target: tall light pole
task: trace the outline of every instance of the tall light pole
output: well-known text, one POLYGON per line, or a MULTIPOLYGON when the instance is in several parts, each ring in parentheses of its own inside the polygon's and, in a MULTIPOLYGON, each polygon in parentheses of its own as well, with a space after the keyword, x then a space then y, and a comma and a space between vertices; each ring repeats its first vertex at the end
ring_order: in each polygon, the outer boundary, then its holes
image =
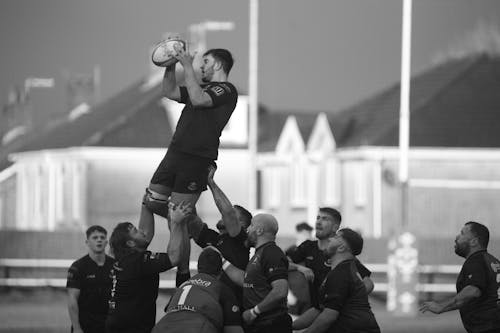
POLYGON ((399 137, 399 180, 402 190, 402 209, 401 224, 404 229, 408 226, 408 178, 409 168, 408 164, 409 156, 409 141, 410 107, 410 91, 411 69, 411 36, 412 0, 403 0, 403 7, 402 41, 401 64, 401 78, 400 101, 399 137))
POLYGON ((249 209, 254 212, 257 207, 257 170, 258 136, 258 22, 259 0, 250 0, 249 5, 249 62, 249 91, 248 95, 249 105, 249 143, 248 143, 250 155, 249 172, 249 209))

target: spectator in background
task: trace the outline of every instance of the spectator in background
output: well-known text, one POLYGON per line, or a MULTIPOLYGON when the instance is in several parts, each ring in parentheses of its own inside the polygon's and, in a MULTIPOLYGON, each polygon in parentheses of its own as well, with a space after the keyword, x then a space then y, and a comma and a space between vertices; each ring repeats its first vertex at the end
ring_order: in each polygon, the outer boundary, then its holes
POLYGON ((66 285, 68 294, 68 310, 71 323, 71 332, 78 333, 105 333, 105 322, 108 311, 108 303, 112 286, 111 271, 114 262, 113 258, 105 254, 105 249, 108 243, 106 229, 97 225, 88 228, 86 232, 86 239, 85 243, 88 248, 88 254, 74 262, 69 268, 66 285))
POLYGON ((331 269, 320 286, 318 302, 314 307, 308 310, 293 322, 293 329, 297 330, 307 328, 304 333, 341 332, 351 332, 380 333, 380 329, 368 301, 368 293, 358 271, 355 257, 361 253, 363 246, 363 239, 358 233, 350 229, 345 228, 329 238, 325 252, 330 258, 331 269))
POLYGON ((471 333, 500 333, 500 261, 487 252, 489 240, 489 231, 487 227, 479 223, 471 221, 466 223, 455 239, 455 253, 466 259, 456 282, 457 294, 453 297, 440 302, 424 302, 419 310, 424 313, 428 311, 437 314, 458 309, 465 329, 471 333))

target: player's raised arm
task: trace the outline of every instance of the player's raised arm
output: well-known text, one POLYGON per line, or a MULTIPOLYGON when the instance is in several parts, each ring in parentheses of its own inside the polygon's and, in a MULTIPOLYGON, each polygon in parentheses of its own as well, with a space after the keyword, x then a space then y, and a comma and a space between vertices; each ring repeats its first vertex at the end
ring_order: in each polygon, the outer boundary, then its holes
POLYGON ((210 165, 208 175, 208 185, 211 191, 216 205, 218 209, 222 216, 222 220, 226 229, 228 233, 231 237, 236 237, 240 233, 241 229, 241 225, 238 220, 236 212, 231 202, 220 188, 216 183, 214 179, 214 175, 217 168, 213 165, 210 165))
POLYGON ((168 66, 165 69, 164 75, 162 83, 162 92, 164 96, 172 100, 179 102, 181 101, 181 96, 179 86, 177 85, 175 73, 175 64, 168 66))
POLYGON ((182 203, 178 205, 171 205, 169 208, 169 215, 171 220, 170 227, 170 237, 167 249, 167 251, 171 264, 174 266, 178 265, 180 261, 186 250, 186 246, 189 241, 187 233, 187 225, 182 221, 191 213, 191 209, 188 204, 182 203))
POLYGON ((179 61, 182 65, 184 69, 184 75, 186 87, 189 95, 190 100, 193 106, 202 107, 209 107, 213 106, 212 98, 202 88, 198 82, 196 76, 193 66, 193 62, 194 56, 179 46, 175 47, 176 52, 175 56, 179 61))

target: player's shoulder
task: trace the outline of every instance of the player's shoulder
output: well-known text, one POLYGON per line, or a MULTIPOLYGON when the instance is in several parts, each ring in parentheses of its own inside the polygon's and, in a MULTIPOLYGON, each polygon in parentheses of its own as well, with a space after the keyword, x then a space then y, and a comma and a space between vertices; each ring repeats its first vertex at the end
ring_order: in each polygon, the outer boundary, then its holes
POLYGON ((70 267, 82 268, 83 267, 87 265, 91 259, 89 255, 88 254, 81 257, 73 262, 70 267))
POLYGON ((233 94, 237 95, 238 93, 237 89, 236 88, 231 82, 227 81, 214 81, 216 82, 211 82, 207 84, 207 89, 212 89, 215 93, 220 94, 233 94))
POLYGON ((285 253, 283 251, 276 243, 272 242, 270 242, 270 243, 263 246, 262 251, 262 255, 263 257, 268 256, 278 257, 281 256, 286 257, 285 253))
POLYGON ((317 249, 318 247, 317 241, 315 240, 305 240, 299 245, 299 249, 300 248, 304 250, 308 250, 311 251, 317 249))

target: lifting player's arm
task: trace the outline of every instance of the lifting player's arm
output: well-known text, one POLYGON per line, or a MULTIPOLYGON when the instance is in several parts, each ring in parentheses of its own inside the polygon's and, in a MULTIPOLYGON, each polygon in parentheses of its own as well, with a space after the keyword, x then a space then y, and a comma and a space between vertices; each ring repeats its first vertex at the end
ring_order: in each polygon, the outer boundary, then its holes
POLYGON ((458 309, 459 309, 465 304, 469 302, 474 299, 479 298, 482 294, 480 289, 473 285, 468 285, 459 292, 459 293, 450 299, 440 302, 435 302, 433 301, 429 302, 425 302, 421 305, 420 310, 423 314, 428 311, 437 314, 458 309))
POLYGON ((320 310, 314 307, 311 307, 292 322, 292 329, 295 330, 301 330, 306 328, 309 327, 318 316, 320 314, 320 310))
MULTIPOLYGON (((213 102, 211 96, 202 89, 197 80, 193 66, 193 60, 194 56, 191 55, 180 46, 176 45, 174 48, 176 52, 175 56, 183 66, 184 70, 185 82, 186 86, 189 96, 191 102, 193 106, 198 107, 209 107, 213 106, 213 102)), ((222 66, 219 62, 218 66, 222 66)))
POLYGON ((287 298, 288 292, 288 283, 287 279, 277 279, 271 282, 271 289, 269 293, 265 296, 263 300, 256 305, 251 309, 246 310, 243 314, 243 320, 248 324, 252 323, 261 313, 265 312, 270 311, 280 305, 287 298))
POLYGON ((291 262, 289 257, 289 271, 298 271, 303 274, 305 278, 309 281, 314 281, 314 272, 309 268, 303 265, 298 264, 291 262))
POLYGON ((170 237, 169 242, 167 248, 167 253, 171 262, 172 266, 178 265, 187 248, 189 241, 187 230, 187 226, 184 220, 192 211, 189 204, 182 202, 178 205, 171 205, 169 208, 169 215, 171 220, 170 227, 170 237))
POLYGON ((154 236, 155 230, 154 216, 152 212, 147 208, 145 203, 144 202, 146 195, 145 195, 143 199, 143 204, 141 205, 140 220, 139 218, 138 229, 142 231, 143 231, 146 236, 148 243, 149 244, 152 240, 154 236))
POLYGON ((329 327, 336 321, 339 315, 339 311, 329 308, 325 307, 308 328, 303 333, 318 333, 327 332, 329 327))
POLYGON ((241 231, 241 226, 238 220, 236 212, 232 204, 225 194, 216 183, 214 180, 214 175, 217 168, 213 165, 209 165, 208 181, 208 185, 211 191, 216 205, 218 209, 222 216, 222 220, 226 229, 230 237, 236 237, 241 231))

